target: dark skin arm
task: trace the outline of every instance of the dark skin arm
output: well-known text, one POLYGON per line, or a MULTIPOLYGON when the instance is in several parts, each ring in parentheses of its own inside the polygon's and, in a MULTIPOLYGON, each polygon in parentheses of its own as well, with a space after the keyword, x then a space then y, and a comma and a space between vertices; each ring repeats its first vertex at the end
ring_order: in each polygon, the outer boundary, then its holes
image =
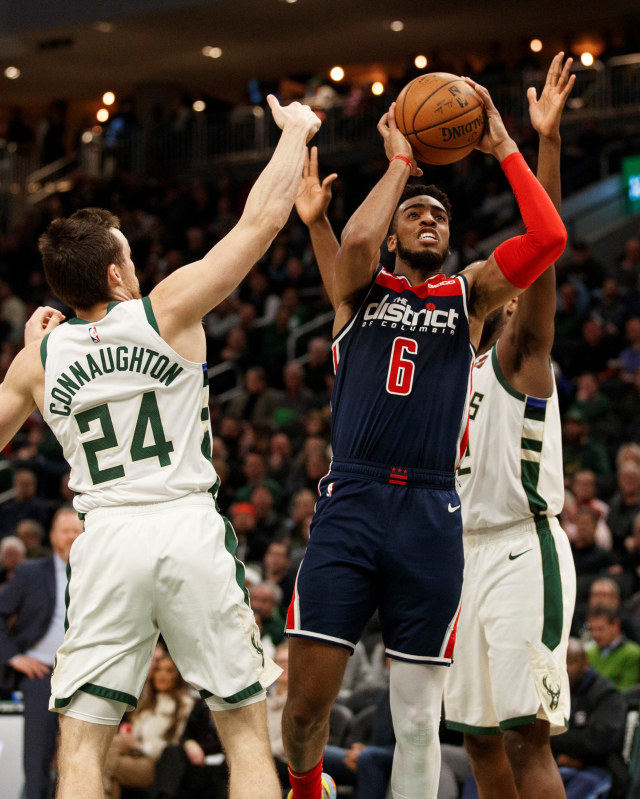
MULTIPOLYGON (((553 375, 549 366, 549 359, 554 340, 554 320, 556 309, 556 290, 555 267, 551 266, 508 308, 513 310, 498 343, 498 360, 503 373, 510 385, 523 393, 538 397, 550 397, 553 390, 553 375)), ((560 122, 564 106, 575 81, 575 75, 570 74, 572 59, 568 58, 563 65, 564 53, 560 51, 552 61, 539 99, 533 86, 528 90, 529 110, 532 125, 539 135, 539 151, 537 177, 559 211, 561 202, 560 157, 561 146, 560 133, 560 122)))

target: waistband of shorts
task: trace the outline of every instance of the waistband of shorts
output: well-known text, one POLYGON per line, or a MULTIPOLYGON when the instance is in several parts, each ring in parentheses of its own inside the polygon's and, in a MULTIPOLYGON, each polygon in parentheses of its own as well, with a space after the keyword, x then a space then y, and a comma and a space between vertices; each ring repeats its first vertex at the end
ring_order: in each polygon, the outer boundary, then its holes
MULTIPOLYGON (((531 518, 522 520, 507 525, 485 528, 478 530, 463 529, 463 540, 466 547, 475 547, 495 542, 497 540, 507 540, 511 538, 515 538, 529 533, 536 535, 538 534, 538 529, 535 518, 531 518)), ((556 517, 540 517, 548 523, 551 529, 560 529, 560 525, 556 517)))
POLYGON ((414 487, 426 487, 444 490, 450 490, 455 489, 455 473, 443 472, 417 468, 392 466, 360 460, 340 459, 332 459, 329 474, 349 474, 378 482, 401 486, 414 487))
POLYGON ((207 506, 215 508, 215 502, 210 492, 199 492, 190 494, 171 500, 154 503, 141 503, 112 506, 106 506, 92 509, 86 512, 84 518, 94 520, 103 516, 113 517, 122 515, 133 516, 169 511, 175 508, 183 508, 187 506, 207 506))

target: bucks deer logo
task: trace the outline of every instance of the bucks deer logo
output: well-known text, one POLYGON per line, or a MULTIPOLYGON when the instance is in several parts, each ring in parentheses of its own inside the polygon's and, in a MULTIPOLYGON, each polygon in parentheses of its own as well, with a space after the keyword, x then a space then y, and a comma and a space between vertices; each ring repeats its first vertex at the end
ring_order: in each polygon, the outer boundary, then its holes
POLYGON ((254 647, 259 655, 261 656, 262 660, 262 666, 264 666, 264 652, 259 637, 254 633, 252 633, 251 638, 251 642, 254 647))
POLYGON ((545 689, 551 698, 550 701, 550 709, 555 710, 558 705, 561 692, 561 685, 559 684, 555 687, 551 685, 548 680, 548 674, 543 677, 542 683, 545 689))

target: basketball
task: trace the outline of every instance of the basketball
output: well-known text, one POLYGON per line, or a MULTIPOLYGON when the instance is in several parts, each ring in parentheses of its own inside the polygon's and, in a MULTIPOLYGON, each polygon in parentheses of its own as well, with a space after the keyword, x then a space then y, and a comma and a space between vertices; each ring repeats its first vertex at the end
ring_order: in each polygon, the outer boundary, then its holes
POLYGON ((463 158, 472 151, 484 133, 484 106, 478 94, 461 78, 451 73, 435 72, 422 75, 409 82, 402 90, 396 100, 395 117, 398 127, 410 142, 416 160, 426 164, 439 165, 450 164, 463 158))

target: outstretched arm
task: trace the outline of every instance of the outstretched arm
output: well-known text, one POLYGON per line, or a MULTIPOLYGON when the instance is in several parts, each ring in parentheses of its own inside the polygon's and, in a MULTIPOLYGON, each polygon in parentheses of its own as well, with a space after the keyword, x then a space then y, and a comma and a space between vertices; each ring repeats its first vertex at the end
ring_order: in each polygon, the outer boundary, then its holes
POLYGON ((410 144, 398 128, 395 121, 395 102, 383 116, 378 123, 378 130, 383 138, 389 165, 387 170, 346 224, 336 258, 333 303, 337 310, 334 328, 340 328, 352 314, 351 302, 364 287, 368 285, 372 278, 379 259, 380 247, 385 238, 399 199, 410 175, 421 175, 422 171, 415 162, 410 144))
POLYGON ((185 328, 199 325, 201 318, 234 290, 252 267, 266 251, 290 215, 301 178, 307 142, 320 127, 320 121, 310 108, 297 103, 282 108, 275 97, 270 94, 268 99, 274 119, 282 131, 278 144, 269 162, 250 191, 241 218, 233 229, 200 260, 175 271, 159 284, 150 295, 161 333, 169 341, 185 328))
MULTIPOLYGON (((500 364, 508 379, 524 367, 527 360, 532 358, 541 364, 547 363, 554 340, 554 321, 556 306, 555 266, 551 266, 520 296, 517 309, 509 322, 500 346, 500 364)), ((560 158, 561 154, 560 121, 565 104, 575 81, 575 75, 570 74, 572 59, 568 58, 563 66, 564 53, 560 52, 553 59, 547 74, 545 85, 538 100, 534 87, 528 89, 529 112, 532 125, 539 135, 539 149, 537 177, 558 211, 561 204, 560 158)), ((526 380, 529 385, 534 374, 545 375, 549 384, 548 370, 531 369, 532 375, 526 380)), ((533 384, 526 393, 535 393, 537 386, 533 384)), ((513 386, 522 390, 527 387, 513 386)))
POLYGON ((299 187, 295 202, 296 209, 300 218, 308 227, 314 253, 325 289, 334 309, 336 308, 333 298, 335 263, 339 245, 327 215, 327 211, 331 198, 331 185, 338 176, 337 173, 330 174, 320 183, 318 163, 318 149, 314 145, 305 155, 302 180, 299 187))
POLYGON ((526 164, 515 143, 509 136, 487 90, 467 78, 481 97, 487 111, 485 133, 478 146, 482 151, 491 153, 498 159, 516 197, 526 230, 524 235, 511 238, 497 247, 485 263, 468 267, 465 273, 471 289, 470 316, 472 342, 478 344, 483 320, 489 312, 506 303, 529 287, 542 272, 552 264, 564 250, 566 243, 566 230, 549 197, 526 164))

